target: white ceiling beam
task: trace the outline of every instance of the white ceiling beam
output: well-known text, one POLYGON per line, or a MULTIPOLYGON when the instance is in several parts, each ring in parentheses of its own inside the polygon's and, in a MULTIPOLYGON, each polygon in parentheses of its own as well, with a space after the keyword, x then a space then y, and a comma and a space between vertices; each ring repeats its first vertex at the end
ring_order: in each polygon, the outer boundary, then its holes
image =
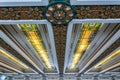
MULTIPOLYGON (((57 58, 57 56, 55 44, 54 40, 55 42, 54 37, 52 26, 50 23, 47 23, 48 34, 50 38, 51 48, 52 53, 51 53, 53 57, 54 62, 53 60, 55 66, 56 66, 57 71, 59 74, 59 68, 57 58)), ((50 54, 49 53, 49 55, 50 55, 50 54)))
POLYGON ((49 2, 48 0, 0 0, 0 5, 1 7, 5 7, 8 6, 6 7, 10 6, 8 7, 13 6, 11 7, 16 6, 47 6, 49 2))
POLYGON ((73 24, 77 23, 75 24, 79 23, 77 24, 84 23, 97 23, 95 22, 102 23, 120 23, 120 18, 111 19, 113 18, 109 19, 74 19, 68 24, 73 24))
POLYGON ((73 5, 120 5, 120 0, 70 0, 70 3, 73 5))

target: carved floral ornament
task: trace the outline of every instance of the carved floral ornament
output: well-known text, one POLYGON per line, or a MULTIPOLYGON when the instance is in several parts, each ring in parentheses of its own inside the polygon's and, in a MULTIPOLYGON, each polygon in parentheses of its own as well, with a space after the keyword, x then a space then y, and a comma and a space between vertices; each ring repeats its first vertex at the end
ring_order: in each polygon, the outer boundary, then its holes
POLYGON ((99 6, 71 6, 70 3, 66 2, 54 2, 50 3, 47 7, 43 6, 26 7, 0 7, 0 20, 39 20, 46 19, 52 23, 53 24, 65 24, 69 23, 72 19, 91 19, 95 18, 100 19, 117 18, 120 18, 120 7, 119 5, 113 6, 107 6, 103 5, 99 6))
POLYGON ((74 8, 67 2, 61 1, 57 1, 50 3, 46 8, 44 14, 45 18, 50 22, 53 24, 67 24, 68 23, 74 18, 75 14, 74 8))

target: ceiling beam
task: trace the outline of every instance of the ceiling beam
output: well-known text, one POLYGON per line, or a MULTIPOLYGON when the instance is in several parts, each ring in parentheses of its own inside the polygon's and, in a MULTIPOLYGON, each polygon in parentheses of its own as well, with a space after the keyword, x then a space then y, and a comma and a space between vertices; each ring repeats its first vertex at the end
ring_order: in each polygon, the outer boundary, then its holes
POLYGON ((120 1, 118 0, 70 0, 71 4, 74 5, 120 5, 120 1))
POLYGON ((6 7, 10 6, 8 7, 13 6, 11 7, 16 6, 47 6, 49 2, 47 1, 49 0, 16 0, 18 1, 14 0, 10 0, 12 1, 6 0, 0 0, 0 6, 3 6, 1 7, 5 6, 4 7, 8 6, 6 7))

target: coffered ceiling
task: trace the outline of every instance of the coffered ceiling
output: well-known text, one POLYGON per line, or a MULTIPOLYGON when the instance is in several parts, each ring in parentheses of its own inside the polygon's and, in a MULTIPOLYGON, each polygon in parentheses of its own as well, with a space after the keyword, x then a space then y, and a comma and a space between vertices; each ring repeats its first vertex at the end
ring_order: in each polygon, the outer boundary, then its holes
MULTIPOLYGON (((13 3, 7 0, 0 2, 0 40, 0 74, 4 75, 3 74, 11 76, 16 76, 17 79, 20 73, 23 78, 24 75, 33 78, 39 78, 43 77, 43 78, 47 76, 47 79, 66 79, 64 80, 71 79, 71 80, 80 78, 82 79, 86 79, 86 77, 92 79, 94 75, 94 77, 100 77, 101 80, 105 76, 112 76, 112 77, 116 76, 116 78, 120 76, 120 14, 120 5, 119 7, 120 2, 119 0, 115 1, 117 5, 112 4, 113 1, 106 0, 105 2, 102 0, 97 1, 83 0, 65 0, 68 2, 74 7, 75 11, 73 20, 68 23, 64 24, 52 24, 46 19, 44 11, 49 2, 55 2, 52 0, 34 0, 36 1, 31 0, 21 1, 17 2, 13 0, 13 3), (85 1, 89 1, 87 5, 85 1)), ((58 15, 57 18, 62 17, 58 15)), ((49 18, 51 19, 51 15, 49 18)), ((58 22, 59 23, 59 19, 58 22)))
POLYGON ((119 37, 120 31, 120 24, 118 23, 75 23, 70 25, 73 25, 68 27, 64 26, 52 26, 45 24, 1 24, 0 27, 0 41, 1 45, 0 50, 0 57, 1 63, 0 61, 1 68, 0 66, 1 73, 15 73, 42 74, 72 74, 78 75, 85 74, 91 74, 98 75, 102 73, 111 74, 116 72, 116 74, 119 73, 120 47, 120 35, 119 37))

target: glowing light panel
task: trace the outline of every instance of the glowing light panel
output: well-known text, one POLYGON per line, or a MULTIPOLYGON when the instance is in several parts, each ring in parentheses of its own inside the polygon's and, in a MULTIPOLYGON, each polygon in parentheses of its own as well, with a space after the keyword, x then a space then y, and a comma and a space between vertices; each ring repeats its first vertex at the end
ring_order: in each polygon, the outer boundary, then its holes
POLYGON ((33 24, 20 24, 20 25, 22 29, 25 33, 26 34, 28 39, 34 48, 37 52, 40 57, 47 67, 49 69, 53 68, 52 67, 50 63, 50 60, 47 52, 44 46, 43 45, 41 37, 39 35, 37 25, 33 24))
POLYGON ((77 68, 76 67, 76 66, 80 60, 80 59, 82 56, 84 52, 84 50, 85 52, 88 47, 90 43, 89 40, 90 42, 91 37, 94 33, 97 29, 98 30, 101 24, 99 23, 85 23, 83 26, 82 31, 80 35, 80 39, 77 45, 76 51, 75 52, 73 56, 72 63, 72 65, 68 68, 73 69, 77 68))

